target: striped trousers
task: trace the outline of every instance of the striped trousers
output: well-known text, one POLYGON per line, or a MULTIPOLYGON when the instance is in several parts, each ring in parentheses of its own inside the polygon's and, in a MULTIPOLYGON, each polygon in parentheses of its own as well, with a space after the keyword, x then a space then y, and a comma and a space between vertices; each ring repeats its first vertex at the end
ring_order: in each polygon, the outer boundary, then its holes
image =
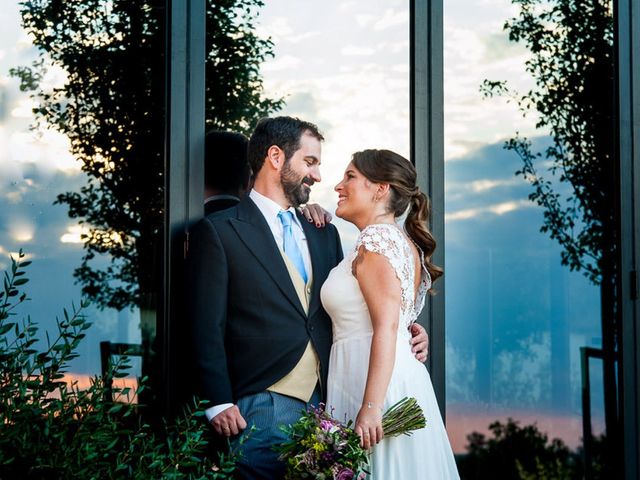
MULTIPOLYGON (((241 444, 242 434, 230 441, 232 450, 240 452, 241 456, 237 468, 237 478, 249 480, 274 480, 284 478, 285 464, 278 460, 278 453, 273 451, 272 447, 286 440, 286 435, 280 430, 279 426, 294 423, 298 420, 308 404, 297 399, 269 391, 266 391, 240 398, 236 403, 247 424, 246 433, 253 426, 253 431, 248 434, 248 439, 241 444)), ((316 406, 320 401, 320 394, 317 387, 309 403, 316 406)))

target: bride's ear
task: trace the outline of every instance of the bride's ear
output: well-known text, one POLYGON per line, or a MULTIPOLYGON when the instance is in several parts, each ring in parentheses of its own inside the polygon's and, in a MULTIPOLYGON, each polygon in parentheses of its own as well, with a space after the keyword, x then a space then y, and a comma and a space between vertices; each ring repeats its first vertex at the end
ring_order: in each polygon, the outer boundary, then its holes
POLYGON ((378 200, 382 200, 386 199, 389 193, 390 189, 390 184, 386 183, 379 183, 378 185, 377 183, 376 197, 378 200))

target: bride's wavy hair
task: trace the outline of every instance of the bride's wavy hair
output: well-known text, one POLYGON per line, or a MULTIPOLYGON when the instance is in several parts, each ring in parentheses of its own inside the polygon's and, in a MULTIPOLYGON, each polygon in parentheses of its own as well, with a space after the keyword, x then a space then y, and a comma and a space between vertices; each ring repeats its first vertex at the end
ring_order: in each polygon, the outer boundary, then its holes
POLYGON ((431 259, 436 247, 436 242, 427 225, 430 217, 430 203, 427 197, 416 184, 416 171, 412 163, 400 155, 388 150, 370 149, 354 153, 352 159, 353 164, 370 182, 390 184, 390 198, 387 205, 389 212, 393 212, 395 217, 399 217, 409 209, 404 226, 407 233, 424 254, 425 265, 433 282, 443 275, 443 269, 432 263, 431 259))

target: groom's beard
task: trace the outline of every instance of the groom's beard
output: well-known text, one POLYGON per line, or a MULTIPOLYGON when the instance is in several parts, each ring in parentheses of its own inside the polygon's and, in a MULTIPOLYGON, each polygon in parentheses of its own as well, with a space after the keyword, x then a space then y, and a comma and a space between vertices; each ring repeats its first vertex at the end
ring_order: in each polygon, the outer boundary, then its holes
POLYGON ((288 161, 283 167, 281 174, 281 182, 285 196, 294 208, 296 208, 302 204, 306 204, 308 202, 310 194, 310 186, 315 183, 311 178, 307 177, 302 178, 291 169, 288 161))

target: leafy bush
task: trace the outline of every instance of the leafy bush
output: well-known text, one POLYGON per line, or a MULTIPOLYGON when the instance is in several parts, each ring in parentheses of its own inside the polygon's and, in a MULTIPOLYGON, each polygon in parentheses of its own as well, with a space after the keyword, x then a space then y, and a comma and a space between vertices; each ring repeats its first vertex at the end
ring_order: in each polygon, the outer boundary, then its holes
POLYGON ((30 263, 20 250, 17 260, 13 258, 10 272, 4 272, 3 290, 0 294, 0 479, 117 479, 184 478, 223 479, 230 478, 234 469, 234 456, 220 456, 218 465, 210 459, 207 436, 210 428, 200 418, 203 409, 197 404, 170 425, 163 422, 161 428, 153 428, 142 420, 140 413, 142 407, 128 401, 131 395, 144 389, 145 378, 135 393, 129 389, 108 386, 111 379, 124 377, 129 364, 125 357, 114 364, 105 378, 94 377, 88 389, 81 390, 75 382, 69 384, 63 378, 90 324, 83 314, 86 304, 64 311, 63 319, 57 319, 57 335, 53 340, 46 334, 46 348, 40 348, 41 341, 37 339, 38 325, 28 317, 16 322, 14 309, 29 299, 21 289, 28 281, 24 270, 30 263))

